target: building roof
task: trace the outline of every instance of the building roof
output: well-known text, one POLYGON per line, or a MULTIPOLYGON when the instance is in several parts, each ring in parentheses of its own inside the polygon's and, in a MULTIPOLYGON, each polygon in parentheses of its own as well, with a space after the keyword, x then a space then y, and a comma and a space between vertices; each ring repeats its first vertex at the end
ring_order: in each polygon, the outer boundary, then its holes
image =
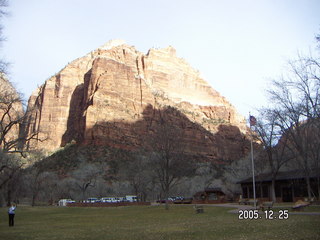
MULTIPOLYGON (((299 179, 303 179, 305 178, 305 174, 303 170, 291 170, 293 171, 288 171, 278 172, 277 177, 276 175, 276 180, 288 180, 299 179)), ((255 176, 255 181, 258 182, 270 182, 272 181, 272 177, 271 173, 264 173, 255 176)), ((311 178, 318 176, 320 172, 318 168, 318 171, 316 171, 316 169, 312 169, 310 175, 311 178)), ((252 176, 250 177, 245 179, 238 182, 236 182, 240 184, 243 183, 252 183, 252 176)))

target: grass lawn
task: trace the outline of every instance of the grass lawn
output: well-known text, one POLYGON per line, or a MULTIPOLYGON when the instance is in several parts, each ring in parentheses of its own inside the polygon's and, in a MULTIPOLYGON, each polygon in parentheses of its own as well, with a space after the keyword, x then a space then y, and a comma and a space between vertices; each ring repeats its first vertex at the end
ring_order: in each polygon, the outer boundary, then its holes
POLYGON ((310 240, 320 239, 320 215, 309 216, 297 215, 289 215, 289 219, 285 220, 268 220, 264 219, 252 220, 238 220, 238 214, 228 213, 229 208, 205 206, 205 213, 197 215, 191 205, 187 205, 179 206, 170 206, 170 210, 166 211, 163 206, 138 206, 111 208, 84 208, 52 207, 18 207, 16 211, 15 226, 10 228, 8 226, 7 208, 0 208, 0 240, 29 240, 36 239, 40 240, 63 239, 95 239, 99 240, 108 239, 115 239, 119 240, 126 239, 184 239, 202 239, 278 239, 276 240, 285 239, 310 240))

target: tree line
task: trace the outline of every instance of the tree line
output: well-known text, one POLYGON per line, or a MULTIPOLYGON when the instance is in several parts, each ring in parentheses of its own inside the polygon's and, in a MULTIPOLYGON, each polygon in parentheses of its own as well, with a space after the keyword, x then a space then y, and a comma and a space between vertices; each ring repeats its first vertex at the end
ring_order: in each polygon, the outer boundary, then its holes
POLYGON ((316 195, 317 191, 320 199, 320 103, 320 60, 319 56, 320 44, 320 34, 316 38, 318 45, 314 51, 308 55, 300 54, 295 59, 288 62, 288 70, 280 77, 271 81, 268 89, 266 89, 269 102, 269 106, 260 109, 257 124, 255 128, 263 147, 262 151, 260 151, 257 160, 265 163, 272 178, 272 198, 275 202, 275 181, 279 172, 288 166, 292 169, 300 169, 304 176, 309 200, 316 195), (316 190, 311 188, 310 179, 316 172, 317 186, 316 190))

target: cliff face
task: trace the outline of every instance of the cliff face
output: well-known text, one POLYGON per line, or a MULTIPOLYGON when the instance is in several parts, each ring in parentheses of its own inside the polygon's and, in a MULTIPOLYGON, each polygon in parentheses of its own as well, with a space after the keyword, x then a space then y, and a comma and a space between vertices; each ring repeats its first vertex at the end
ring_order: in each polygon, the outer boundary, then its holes
POLYGON ((47 80, 44 85, 35 91, 29 100, 29 108, 35 109, 29 117, 29 123, 26 128, 27 132, 39 131, 38 139, 47 139, 43 141, 32 141, 27 147, 53 151, 73 140, 80 144, 98 144, 133 149, 143 145, 143 137, 153 131, 154 127, 165 119, 169 123, 174 125, 184 132, 184 141, 189 152, 198 153, 209 156, 214 159, 239 157, 247 151, 246 128, 243 117, 239 116, 234 107, 205 81, 200 76, 199 72, 195 70, 182 59, 177 57, 175 49, 171 47, 163 49, 151 49, 146 55, 137 51, 134 47, 127 45, 120 41, 112 41, 85 56, 74 61, 68 65, 56 75, 47 80))

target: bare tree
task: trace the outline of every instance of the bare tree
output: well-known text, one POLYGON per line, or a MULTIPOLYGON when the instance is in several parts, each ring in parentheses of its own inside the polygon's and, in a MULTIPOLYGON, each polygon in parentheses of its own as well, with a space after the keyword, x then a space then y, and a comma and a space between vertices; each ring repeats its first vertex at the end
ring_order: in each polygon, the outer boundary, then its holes
POLYGON ((20 171, 27 161, 27 153, 23 147, 23 145, 32 139, 37 138, 37 133, 33 133, 28 135, 22 133, 21 129, 27 118, 27 112, 24 112, 21 95, 14 89, 10 82, 0 75, 0 190, 20 171), (24 158, 20 158, 22 154, 24 158))
POLYGON ((0 152, 0 192, 6 193, 7 204, 9 205, 11 201, 11 193, 12 191, 11 184, 19 173, 23 165, 21 162, 19 157, 14 155, 10 155, 6 154, 1 151, 0 152))
MULTIPOLYGON (((23 145, 36 137, 38 133, 28 134, 22 133, 22 126, 25 122, 29 113, 24 111, 23 106, 23 100, 21 94, 17 92, 10 82, 6 77, 7 67, 7 63, 0 58, 0 150, 5 153, 14 153, 18 152, 22 154, 23 152, 23 145)), ((6 9, 8 6, 8 0, 0 0, 0 43, 4 40, 2 34, 2 24, 1 19, 7 14, 6 9)), ((30 112, 31 110, 27 110, 30 112)))
POLYGON ((0 189, 14 176, 19 169, 21 169, 22 165, 18 158, 16 156, 12 156, 5 154, 4 153, 0 151, 0 189))
POLYGON ((152 174, 152 168, 153 166, 149 160, 146 153, 140 152, 136 152, 135 155, 126 161, 122 162, 119 171, 120 178, 124 180, 129 182, 133 189, 135 194, 138 198, 138 199, 142 201, 146 201, 148 194, 154 190, 156 185, 155 178, 152 174))
POLYGON ((23 106, 23 100, 20 94, 16 92, 16 91, 9 81, 4 78, 0 76, 0 84, 1 82, 0 91, 0 149, 5 153, 19 153, 24 156, 25 149, 24 146, 30 141, 34 139, 45 142, 46 138, 40 139, 38 137, 39 132, 37 131, 29 134, 23 131, 24 125, 27 121, 30 114, 33 110, 28 108, 28 111, 24 111, 23 106))
MULTIPOLYGON (((16 100, 16 96, 13 96, 11 91, 5 88, 8 85, 4 77, 7 69, 7 63, 0 58, 0 191, 4 188, 16 174, 20 170, 21 166, 16 160, 15 156, 7 156, 8 148, 12 139, 12 133, 14 128, 16 127, 14 120, 12 122, 11 115, 14 111, 12 109, 17 107, 16 100)), ((0 44, 4 39, 2 33, 2 19, 5 14, 6 16, 6 7, 8 6, 8 2, 5 0, 0 0, 0 44)), ((19 132, 15 129, 17 134, 19 132)), ((9 83, 9 89, 11 86, 9 83)))
POLYGON ((40 193, 44 190, 47 174, 46 172, 42 172, 39 168, 34 167, 27 172, 29 173, 25 173, 24 176, 25 187, 27 192, 31 195, 31 205, 34 206, 36 205, 36 200, 37 202, 40 193))
POLYGON ((277 118, 270 109, 261 109, 260 112, 260 116, 256 126, 256 130, 259 135, 263 148, 259 155, 263 162, 267 162, 268 168, 271 174, 272 179, 271 184, 271 197, 274 202, 276 201, 275 188, 275 183, 277 175, 282 166, 293 158, 291 153, 290 157, 288 153, 287 143, 288 139, 286 138, 281 138, 282 134, 281 129, 277 124, 277 118))
POLYGON ((89 188, 91 188, 95 187, 97 179, 101 173, 101 171, 96 165, 90 164, 82 164, 81 166, 72 173, 72 178, 73 176, 75 186, 81 191, 82 195, 82 199, 85 200, 86 198, 86 193, 89 188))
POLYGON ((44 188, 40 191, 41 197, 42 200, 48 202, 49 205, 54 205, 55 201, 56 203, 58 192, 58 184, 59 180, 57 174, 53 172, 45 171, 47 172, 44 172, 42 177, 44 178, 43 187, 44 188))
POLYGON ((319 133, 320 129, 320 63, 319 59, 312 56, 305 57, 299 56, 297 60, 289 62, 289 73, 278 80, 273 81, 272 88, 268 90, 270 99, 274 104, 273 114, 276 118, 276 126, 280 128, 283 136, 287 142, 287 146, 295 157, 295 159, 305 174, 309 199, 312 195, 310 180, 311 169, 319 165, 319 152, 312 151, 318 151, 319 139, 319 134, 314 134, 315 132, 319 133))
MULTIPOLYGON (((4 153, 10 153, 18 151, 19 147, 20 140, 19 135, 19 125, 23 123, 24 117, 24 113, 22 107, 22 102, 20 97, 16 92, 15 94, 14 90, 8 81, 5 87, 1 87, 0 100, 0 147, 4 153)), ((3 85, 6 81, 2 78, 1 82, 3 85)))
POLYGON ((75 199, 75 196, 73 187, 74 183, 74 179, 70 178, 62 178, 64 179, 60 179, 57 183, 57 197, 58 199, 62 199, 66 198, 75 199))
MULTIPOLYGON (((160 185, 165 198, 167 201, 171 189, 175 186, 179 184, 181 179, 185 177, 191 176, 195 173, 196 165, 193 159, 187 154, 185 152, 183 138, 184 140, 184 134, 183 130, 174 125, 173 126, 174 120, 168 118, 164 110, 164 114, 160 115, 160 122, 153 130, 153 134, 150 135, 147 140, 147 144, 151 153, 150 158, 153 169, 154 175, 160 185)), ((168 209, 168 205, 166 200, 166 209, 168 209)), ((169 108, 165 111, 171 111, 169 108)))

